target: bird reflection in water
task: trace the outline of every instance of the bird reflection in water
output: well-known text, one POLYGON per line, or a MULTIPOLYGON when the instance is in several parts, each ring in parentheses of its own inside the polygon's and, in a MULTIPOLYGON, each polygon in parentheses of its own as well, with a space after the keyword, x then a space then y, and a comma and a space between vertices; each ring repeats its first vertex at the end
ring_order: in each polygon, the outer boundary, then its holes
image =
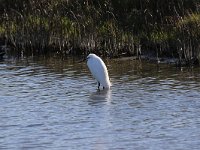
POLYGON ((111 101, 111 90, 109 89, 106 89, 102 90, 97 90, 97 91, 92 93, 90 96, 90 104, 95 104, 100 103, 104 102, 102 103, 110 103, 111 101))

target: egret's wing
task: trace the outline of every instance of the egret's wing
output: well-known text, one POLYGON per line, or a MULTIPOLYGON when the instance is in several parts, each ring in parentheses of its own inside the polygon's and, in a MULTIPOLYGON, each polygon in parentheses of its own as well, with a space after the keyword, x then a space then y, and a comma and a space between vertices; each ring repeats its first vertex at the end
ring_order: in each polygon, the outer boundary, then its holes
POLYGON ((96 61, 91 61, 89 60, 87 64, 89 68, 90 71, 95 79, 99 82, 101 82, 102 79, 104 75, 103 72, 103 68, 101 63, 100 62, 95 60, 96 61))

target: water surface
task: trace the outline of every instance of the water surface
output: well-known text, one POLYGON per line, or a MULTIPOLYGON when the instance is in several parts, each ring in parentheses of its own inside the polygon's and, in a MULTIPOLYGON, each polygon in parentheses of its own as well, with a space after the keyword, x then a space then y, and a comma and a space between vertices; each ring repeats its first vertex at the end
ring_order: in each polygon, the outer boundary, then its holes
POLYGON ((59 58, 31 58, 8 58, 0 62, 0 145, 0 149, 6 149, 10 150, 19 149, 52 150, 81 149, 103 150, 130 149, 148 149, 152 150, 169 149, 179 149, 183 150, 200 149, 200 78, 200 72, 199 68, 176 68, 172 66, 164 65, 159 66, 148 63, 143 63, 131 60, 121 60, 117 59, 111 60, 105 60, 108 68, 112 84, 111 90, 105 90, 97 91, 97 85, 87 69, 86 63, 77 63, 78 60, 70 58, 64 60, 59 58))

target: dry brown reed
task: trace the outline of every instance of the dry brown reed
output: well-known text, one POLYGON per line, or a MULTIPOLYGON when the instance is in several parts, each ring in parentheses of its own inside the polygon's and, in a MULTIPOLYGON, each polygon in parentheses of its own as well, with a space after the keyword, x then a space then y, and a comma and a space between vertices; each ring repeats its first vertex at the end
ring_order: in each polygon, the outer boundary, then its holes
POLYGON ((100 1, 86 0, 22 0, 15 0, 14 2, 10 0, 1 0, 2 6, 0 21, 0 36, 7 40, 5 42, 13 47, 15 51, 18 51, 31 54, 44 54, 53 52, 58 54, 65 55, 71 54, 76 55, 81 55, 93 52, 112 57, 118 57, 122 55, 138 55, 151 53, 158 57, 178 57, 180 64, 184 59, 188 64, 200 61, 200 23, 199 4, 197 0, 193 0, 189 3, 185 0, 180 0, 174 1, 166 0, 158 2, 145 0, 135 1, 129 0, 125 1, 121 0, 104 0, 100 1))

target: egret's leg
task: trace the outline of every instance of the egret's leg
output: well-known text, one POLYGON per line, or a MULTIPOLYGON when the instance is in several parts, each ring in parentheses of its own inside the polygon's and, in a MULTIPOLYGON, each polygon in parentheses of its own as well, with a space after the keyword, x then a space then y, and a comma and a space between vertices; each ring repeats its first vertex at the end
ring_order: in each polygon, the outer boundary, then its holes
POLYGON ((98 89, 100 89, 100 82, 98 82, 98 89))

